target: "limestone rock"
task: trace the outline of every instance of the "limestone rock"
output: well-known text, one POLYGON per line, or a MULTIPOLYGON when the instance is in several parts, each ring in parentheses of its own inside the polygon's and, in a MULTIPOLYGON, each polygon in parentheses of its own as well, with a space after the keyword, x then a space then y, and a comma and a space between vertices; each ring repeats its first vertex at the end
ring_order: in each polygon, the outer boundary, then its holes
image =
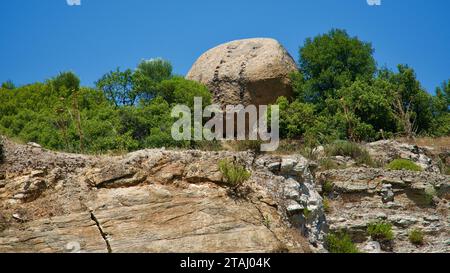
POLYGON ((0 252, 199 252, 274 252, 278 251, 305 252, 310 251, 309 243, 301 235, 301 231, 292 227, 287 216, 286 207, 282 199, 277 197, 280 192, 262 186, 258 182, 269 177, 274 186, 282 188, 285 178, 273 174, 265 167, 258 170, 253 164, 256 160, 253 153, 183 151, 143 150, 123 156, 113 157, 109 156, 93 157, 50 152, 44 149, 36 149, 6 141, 7 161, 0 166, 0 172, 4 173, 5 186, 0 189, 0 252), (245 186, 249 190, 247 197, 237 200, 221 182, 217 166, 219 159, 229 158, 253 170, 252 176, 245 186), (21 193, 20 200, 13 199, 21 193), (39 183, 46 183, 42 188, 39 183))
POLYGON ((207 85, 213 95, 214 102, 222 106, 242 104, 246 106, 251 104, 256 105, 268 105, 275 102, 278 97, 282 96, 291 97, 293 92, 290 82, 289 75, 297 69, 294 61, 284 48, 276 40, 265 38, 254 38, 234 41, 220 45, 204 53, 194 64, 185 78, 197 81, 207 85))

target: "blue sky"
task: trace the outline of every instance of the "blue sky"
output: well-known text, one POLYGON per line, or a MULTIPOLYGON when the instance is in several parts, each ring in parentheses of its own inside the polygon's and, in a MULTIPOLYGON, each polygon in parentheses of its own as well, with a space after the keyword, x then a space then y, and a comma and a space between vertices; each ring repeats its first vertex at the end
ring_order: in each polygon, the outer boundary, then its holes
POLYGON ((65 0, 0 0, 0 82, 10 79, 19 84, 42 81, 63 71, 72 70, 82 78, 82 84, 91 86, 103 74, 119 66, 123 68, 134 68, 141 59, 162 57, 171 61, 177 74, 185 74, 196 59, 207 49, 230 40, 253 37, 270 37, 279 40, 297 61, 299 47, 305 39, 326 32, 332 28, 342 28, 363 40, 372 42, 378 64, 392 68, 402 62, 413 67, 425 88, 431 92, 443 81, 450 78, 450 0, 381 0, 381 7, 369 6, 365 0, 229 0, 225 1, 197 0, 81 0, 81 6, 68 6, 65 0))

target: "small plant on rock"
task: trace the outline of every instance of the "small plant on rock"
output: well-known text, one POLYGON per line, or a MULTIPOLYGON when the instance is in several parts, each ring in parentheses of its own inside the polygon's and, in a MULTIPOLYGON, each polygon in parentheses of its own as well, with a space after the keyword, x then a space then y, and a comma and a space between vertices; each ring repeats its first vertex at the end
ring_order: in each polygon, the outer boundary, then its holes
POLYGON ((250 172, 245 169, 245 167, 235 163, 228 160, 221 160, 219 163, 219 169, 223 176, 224 182, 233 188, 237 188, 238 187, 244 182, 250 178, 251 174, 250 172))
POLYGON ((331 253, 359 253, 358 249, 352 241, 349 235, 342 231, 340 232, 335 233, 331 234, 328 234, 325 239, 325 242, 327 250, 331 253))
POLYGON ((329 181, 325 181, 322 185, 322 192, 324 196, 326 196, 332 193, 334 189, 334 185, 333 183, 329 181))
POLYGON ((373 166, 375 165, 368 151, 356 143, 345 141, 338 141, 334 143, 329 145, 325 149, 326 154, 330 156, 345 156, 350 157, 355 160, 358 165, 364 165, 373 166))
POLYGON ((401 170, 414 171, 418 171, 418 172, 422 171, 422 168, 411 161, 406 159, 396 159, 387 165, 387 169, 392 170, 401 170))
POLYGON ((330 201, 326 196, 323 200, 323 205, 325 213, 330 213, 331 211, 331 206, 330 201))
POLYGON ((415 245, 419 246, 424 244, 424 235, 422 231, 423 230, 418 229, 414 229, 409 232, 409 237, 408 237, 410 242, 415 245))
POLYGON ((368 224, 367 231, 369 235, 370 236, 375 240, 379 242, 389 242, 393 240, 394 239, 394 235, 392 229, 392 224, 386 221, 376 221, 378 222, 373 222, 368 224))

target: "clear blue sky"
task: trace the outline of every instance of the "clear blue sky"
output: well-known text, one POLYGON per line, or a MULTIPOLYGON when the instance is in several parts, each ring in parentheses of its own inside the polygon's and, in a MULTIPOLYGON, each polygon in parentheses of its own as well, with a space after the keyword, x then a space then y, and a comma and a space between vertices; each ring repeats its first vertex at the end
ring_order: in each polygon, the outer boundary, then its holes
POLYGON ((209 48, 230 40, 253 37, 271 37, 280 41, 297 60, 298 48, 306 38, 326 32, 332 28, 344 28, 352 35, 373 43, 377 63, 392 68, 401 63, 412 65, 427 90, 433 93, 436 86, 450 77, 450 0, 382 0, 382 6, 369 6, 365 0, 205 0, 81 0, 81 6, 68 6, 65 0, 0 0, 0 82, 10 79, 19 84, 41 81, 57 74, 61 71, 72 70, 80 76, 83 85, 91 85, 103 74, 119 66, 123 68, 134 68, 141 59, 162 57, 171 61, 177 74, 185 74, 199 55, 209 48))

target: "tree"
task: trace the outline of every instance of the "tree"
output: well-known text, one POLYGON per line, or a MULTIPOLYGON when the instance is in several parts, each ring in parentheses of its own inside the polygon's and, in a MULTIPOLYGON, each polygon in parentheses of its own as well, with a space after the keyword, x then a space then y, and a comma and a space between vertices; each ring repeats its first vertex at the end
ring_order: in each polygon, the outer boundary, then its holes
POLYGON ((194 97, 201 97, 203 101, 203 106, 211 105, 211 94, 206 86, 200 83, 193 81, 185 79, 182 77, 173 77, 172 79, 166 80, 161 82, 158 92, 159 97, 160 96, 171 105, 176 104, 184 104, 192 108, 194 104, 194 97))
POLYGON ((106 74, 99 80, 96 83, 97 88, 103 92, 108 100, 110 100, 116 107, 123 106, 130 106, 135 104, 137 97, 137 93, 134 87, 133 72, 129 69, 121 72, 118 67, 116 71, 112 71, 106 74))
POLYGON ((159 58, 155 58, 157 59, 146 60, 141 62, 138 66, 136 71, 142 74, 149 79, 154 82, 158 83, 164 80, 170 79, 172 76, 172 70, 173 70, 172 66, 170 62, 159 58))
POLYGON ((14 83, 10 80, 8 80, 6 81, 1 84, 1 88, 4 89, 12 90, 16 88, 14 83))
POLYGON ((295 86, 296 92, 300 99, 319 104, 319 110, 325 107, 324 102, 327 97, 335 97, 337 89, 351 85, 356 79, 369 80, 373 77, 376 70, 376 64, 373 55, 374 50, 370 43, 362 42, 356 37, 350 37, 345 30, 334 29, 326 34, 318 36, 313 39, 309 38, 305 42, 304 46, 300 48, 300 71, 295 77, 296 81, 295 86))
POLYGON ((49 82, 53 88, 53 90, 63 97, 66 98, 79 89, 80 85, 80 80, 78 76, 72 72, 62 72, 57 76, 49 80, 49 82))
POLYGON ((150 100, 155 97, 158 89, 159 85, 162 81, 170 79, 172 76, 172 67, 171 63, 165 60, 157 58, 158 59, 154 59, 143 61, 139 64, 136 70, 133 75, 133 79, 136 90, 140 99, 146 101, 150 100))
POLYGON ((408 137, 412 137, 418 133, 427 133, 431 127, 433 118, 432 111, 432 97, 421 87, 420 83, 416 78, 414 70, 406 65, 398 65, 398 70, 397 74, 384 68, 380 73, 380 78, 386 80, 390 83, 391 95, 393 97, 392 104, 393 111, 398 123, 399 131, 408 137))
POLYGON ((433 118, 433 123, 432 127, 431 132, 434 136, 450 136, 450 81, 444 81, 441 86, 436 89, 436 96, 433 97, 432 109, 434 120, 433 118))

